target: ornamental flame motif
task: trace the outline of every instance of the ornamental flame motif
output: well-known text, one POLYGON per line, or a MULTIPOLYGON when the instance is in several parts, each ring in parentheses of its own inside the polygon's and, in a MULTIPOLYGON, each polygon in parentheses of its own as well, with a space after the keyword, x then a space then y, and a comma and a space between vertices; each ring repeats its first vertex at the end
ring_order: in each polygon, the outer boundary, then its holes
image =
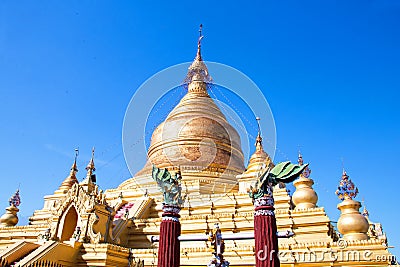
POLYGON ((12 205, 16 207, 18 207, 21 203, 20 195, 19 192, 19 188, 14 195, 9 199, 9 203, 10 207, 12 205))
POLYGON ((351 199, 355 198, 358 194, 358 189, 354 184, 349 178, 349 177, 345 171, 343 171, 343 174, 339 184, 338 188, 335 193, 337 193, 336 194, 340 200, 351 199))

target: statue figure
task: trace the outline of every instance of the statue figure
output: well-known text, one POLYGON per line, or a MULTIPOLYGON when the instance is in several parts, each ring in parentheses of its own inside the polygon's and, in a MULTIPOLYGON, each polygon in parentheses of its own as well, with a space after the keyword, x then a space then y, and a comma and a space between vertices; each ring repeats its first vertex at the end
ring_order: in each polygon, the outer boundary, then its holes
POLYGON ((371 224, 370 223, 369 228, 367 233, 369 237, 377 237, 377 234, 375 230, 375 224, 371 224))
POLYGON ((375 223, 374 227, 376 232, 376 234, 379 238, 380 237, 384 236, 383 229, 382 230, 382 225, 379 223, 375 223))
POLYGON ((251 185, 249 191, 249 195, 253 200, 260 198, 264 196, 272 196, 272 187, 280 183, 289 183, 294 181, 308 166, 308 164, 302 165, 293 164, 288 161, 286 162, 282 162, 278 164, 274 167, 272 169, 269 167, 261 174, 256 183, 254 189, 251 185))
POLYGON ((43 234, 39 234, 38 237, 39 240, 45 241, 49 241, 51 236, 51 230, 49 227, 43 234))
POLYGON ((212 259, 207 266, 208 267, 229 267, 230 263, 224 259, 223 252, 224 254, 225 246, 224 241, 222 237, 221 231, 218 224, 214 224, 215 228, 213 232, 210 235, 211 244, 213 248, 213 257, 212 259))
POLYGON ((167 169, 160 169, 153 165, 152 176, 157 183, 163 193, 164 197, 164 203, 168 205, 172 205, 181 206, 184 202, 181 196, 181 176, 179 170, 173 177, 167 169))
POLYGON ((75 240, 79 240, 81 233, 81 228, 78 226, 77 226, 73 235, 73 237, 75 240))

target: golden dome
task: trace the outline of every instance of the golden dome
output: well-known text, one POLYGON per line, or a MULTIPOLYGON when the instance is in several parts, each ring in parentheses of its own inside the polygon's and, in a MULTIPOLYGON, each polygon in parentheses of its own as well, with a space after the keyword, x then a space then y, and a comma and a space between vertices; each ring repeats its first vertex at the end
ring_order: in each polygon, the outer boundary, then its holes
POLYGON ((211 85, 212 79, 205 64, 202 60, 200 52, 200 44, 201 36, 199 40, 196 58, 189 68, 185 81, 187 85, 187 93, 161 124, 153 132, 148 152, 148 160, 144 168, 135 175, 137 184, 142 185, 141 178, 151 173, 153 163, 159 168, 167 168, 171 170, 181 169, 183 182, 189 182, 200 183, 201 190, 201 183, 207 183, 207 189, 199 192, 210 193, 225 192, 227 184, 234 187, 237 183, 236 176, 244 171, 244 157, 241 148, 240 136, 234 128, 229 124, 224 115, 209 95, 206 89, 211 85))
POLYGON ((244 168, 244 157, 241 149, 240 138, 237 132, 227 121, 223 114, 208 94, 206 88, 206 83, 202 81, 194 80, 199 77, 193 76, 193 80, 188 87, 188 92, 179 103, 171 112, 165 121, 159 125, 153 133, 148 151, 149 160, 144 169, 138 173, 138 175, 151 171, 151 164, 155 164, 158 168, 170 168, 177 167, 184 168, 197 166, 204 170, 208 169, 223 173, 227 169, 241 174, 244 168))

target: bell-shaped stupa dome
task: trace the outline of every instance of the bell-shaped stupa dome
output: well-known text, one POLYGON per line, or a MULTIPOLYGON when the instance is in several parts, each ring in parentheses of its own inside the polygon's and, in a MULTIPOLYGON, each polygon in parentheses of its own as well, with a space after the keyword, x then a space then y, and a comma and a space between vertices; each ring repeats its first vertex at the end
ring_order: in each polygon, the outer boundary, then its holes
POLYGON ((135 175, 136 184, 142 185, 151 178, 151 172, 153 164, 160 168, 166 168, 173 171, 179 169, 182 174, 183 182, 187 187, 189 191, 195 191, 201 193, 224 193, 237 185, 236 175, 241 174, 244 170, 244 157, 241 148, 240 136, 210 96, 207 91, 212 85, 212 79, 204 62, 201 55, 201 43, 202 35, 200 35, 196 58, 190 66, 185 80, 186 94, 175 108, 170 112, 165 121, 158 126, 153 133, 148 151, 148 160, 143 169, 135 175))

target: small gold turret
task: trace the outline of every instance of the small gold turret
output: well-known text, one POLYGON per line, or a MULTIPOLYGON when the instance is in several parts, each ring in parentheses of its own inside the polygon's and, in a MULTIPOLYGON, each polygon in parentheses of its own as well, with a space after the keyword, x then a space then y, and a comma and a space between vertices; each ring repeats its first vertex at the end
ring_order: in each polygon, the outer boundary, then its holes
MULTIPOLYGON (((292 183, 297 188, 292 197, 292 200, 295 205, 295 209, 300 209, 315 208, 318 200, 318 197, 312 186, 315 182, 310 178, 311 170, 307 166, 304 171, 297 180, 292 183)), ((302 165, 304 164, 302 155, 299 151, 298 160, 298 164, 302 165)))
POLYGON ((261 136, 260 118, 256 116, 256 120, 258 125, 258 133, 256 138, 255 147, 255 152, 251 156, 246 171, 242 174, 237 176, 239 180, 239 192, 246 193, 250 186, 254 186, 256 179, 262 170, 266 167, 275 167, 269 155, 264 151, 262 141, 263 143, 262 134, 261 136))
POLYGON ((10 198, 9 203, 10 207, 6 208, 6 213, 0 217, 0 226, 5 227, 15 226, 17 224, 19 220, 17 214, 18 210, 19 211, 18 207, 22 201, 20 199, 19 188, 14 195, 10 198))
POLYGON ((336 192, 338 198, 343 201, 336 206, 341 212, 337 225, 339 231, 343 236, 344 240, 364 240, 368 239, 367 233, 369 228, 369 224, 367 220, 359 211, 361 204, 359 201, 353 200, 358 194, 358 189, 350 179, 345 170, 343 170, 342 178, 341 178, 339 186, 336 192))
POLYGON ((252 156, 250 158, 249 163, 248 170, 253 166, 251 165, 258 163, 262 163, 266 165, 264 166, 269 166, 273 167, 273 164, 271 159, 268 154, 264 151, 262 142, 263 140, 261 135, 260 118, 256 117, 257 122, 258 126, 258 132, 255 145, 256 149, 252 156))
POLYGON ((368 211, 364 202, 364 199, 362 202, 363 207, 364 206, 362 214, 367 220, 370 224, 369 214, 369 211, 368 211))
POLYGON ((375 223, 371 221, 369 217, 370 217, 369 211, 368 211, 364 202, 363 200, 362 203, 364 208, 362 214, 366 219, 368 221, 369 227, 367 234, 370 239, 377 239, 381 240, 384 244, 387 244, 387 240, 386 233, 385 234, 382 228, 382 224, 378 222, 379 223, 375 223))
POLYGON ((77 148, 75 151, 75 158, 73 163, 71 167, 69 176, 64 180, 59 188, 56 192, 57 193, 65 194, 75 183, 78 183, 78 178, 77 180, 76 173, 78 172, 77 165, 77 157, 79 152, 77 148))
POLYGON ((93 146, 92 151, 92 156, 86 168, 85 168, 87 171, 86 177, 80 184, 86 191, 90 193, 94 191, 96 187, 96 176, 94 173, 96 169, 95 167, 94 160, 94 155, 95 149, 93 146))

